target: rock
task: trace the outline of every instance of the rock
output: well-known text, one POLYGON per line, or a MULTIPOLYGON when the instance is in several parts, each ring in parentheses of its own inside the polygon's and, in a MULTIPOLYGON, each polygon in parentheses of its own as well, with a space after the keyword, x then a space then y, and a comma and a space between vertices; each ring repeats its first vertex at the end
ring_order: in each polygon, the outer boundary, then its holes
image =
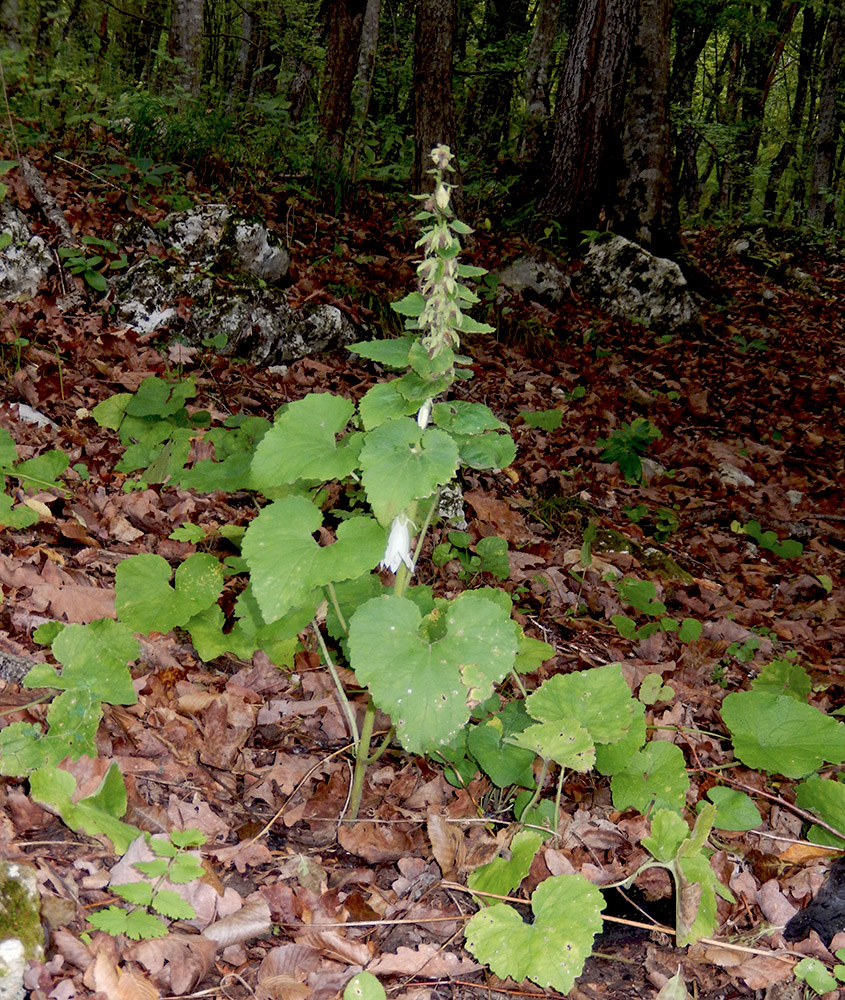
POLYGON ((677 334, 694 329, 700 324, 700 312, 695 298, 679 266, 673 260, 657 257, 622 236, 615 236, 608 241, 593 243, 584 260, 579 277, 579 288, 586 297, 612 315, 641 323, 657 333, 677 334))
POLYGON ((23 1000, 25 993, 23 977, 26 965, 33 960, 44 961, 44 933, 41 925, 36 871, 32 866, 10 862, 0 862, 0 1000, 23 1000))
POLYGON ((10 241, 0 252, 0 302, 21 302, 32 298, 38 291, 53 261, 42 238, 31 234, 25 216, 10 204, 5 203, 0 206, 0 238, 5 242, 10 236, 10 241))
POLYGON ((285 249, 273 245, 264 226, 237 218, 226 205, 208 205, 198 210, 170 215, 155 240, 168 251, 166 258, 143 257, 113 282, 119 314, 129 326, 146 333, 165 327, 195 344, 225 334, 225 353, 235 353, 261 365, 281 364, 309 354, 343 347, 360 338, 361 332, 336 305, 317 304, 295 311, 288 304, 278 282, 287 274, 290 261, 285 249))
POLYGON ((525 256, 516 259, 504 268, 493 273, 499 280, 497 291, 497 300, 500 306, 509 294, 538 301, 544 305, 553 306, 561 302, 571 288, 571 279, 558 265, 530 256, 525 256))

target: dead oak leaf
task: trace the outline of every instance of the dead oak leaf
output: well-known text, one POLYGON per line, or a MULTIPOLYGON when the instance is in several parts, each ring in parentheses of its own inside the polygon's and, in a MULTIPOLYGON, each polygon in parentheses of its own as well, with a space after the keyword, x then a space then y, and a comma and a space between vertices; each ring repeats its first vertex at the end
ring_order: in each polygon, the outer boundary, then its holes
POLYGON ((450 977, 469 975, 482 967, 470 959, 460 957, 455 953, 445 951, 432 944, 422 944, 418 948, 400 947, 396 953, 381 955, 366 968, 375 975, 422 975, 427 978, 450 977))

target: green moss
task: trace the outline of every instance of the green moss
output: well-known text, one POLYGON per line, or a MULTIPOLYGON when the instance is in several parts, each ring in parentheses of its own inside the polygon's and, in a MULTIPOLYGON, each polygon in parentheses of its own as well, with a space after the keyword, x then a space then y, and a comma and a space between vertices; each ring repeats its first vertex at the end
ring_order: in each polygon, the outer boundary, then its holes
POLYGON ((44 960, 44 937, 40 917, 40 905, 35 870, 29 866, 10 862, 0 862, 0 940, 15 938, 22 942, 26 960, 36 959, 44 960))

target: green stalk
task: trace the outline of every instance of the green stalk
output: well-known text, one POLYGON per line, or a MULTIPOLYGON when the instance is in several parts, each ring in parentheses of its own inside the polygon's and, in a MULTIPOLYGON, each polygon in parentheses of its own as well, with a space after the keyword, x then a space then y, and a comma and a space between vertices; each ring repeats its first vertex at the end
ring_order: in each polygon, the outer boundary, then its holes
POLYGON ((376 708, 369 694, 367 704, 356 752, 355 765, 348 812, 348 820, 353 823, 357 818, 362 797, 364 777, 369 761, 368 751, 373 730, 376 712, 376 708))
POLYGON ((313 621, 312 627, 320 648, 322 657, 328 668, 349 726, 352 742, 357 742, 359 738, 359 733, 355 716, 325 642, 316 621, 313 621))

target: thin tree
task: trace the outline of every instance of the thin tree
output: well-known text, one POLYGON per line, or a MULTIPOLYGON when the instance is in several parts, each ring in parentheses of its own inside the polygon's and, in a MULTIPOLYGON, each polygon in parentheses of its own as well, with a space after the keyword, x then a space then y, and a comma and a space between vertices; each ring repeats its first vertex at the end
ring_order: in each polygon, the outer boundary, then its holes
POLYGON ((814 146, 808 214, 809 221, 815 225, 828 226, 832 224, 834 216, 834 205, 831 184, 837 141, 837 97, 841 86, 843 57, 845 53, 845 11, 840 10, 830 19, 825 50, 824 70, 819 100, 819 113, 814 146))
POLYGON ((169 41, 169 55, 177 61, 176 81, 182 88, 193 96, 197 96, 199 92, 201 73, 203 12, 203 0, 174 0, 171 15, 169 41))
POLYGON ((366 4, 366 0, 326 0, 323 10, 327 29, 326 56, 322 82, 318 121, 320 140, 318 159, 322 159, 334 170, 342 164, 347 131, 352 120, 352 92, 358 60, 359 48, 366 4))

